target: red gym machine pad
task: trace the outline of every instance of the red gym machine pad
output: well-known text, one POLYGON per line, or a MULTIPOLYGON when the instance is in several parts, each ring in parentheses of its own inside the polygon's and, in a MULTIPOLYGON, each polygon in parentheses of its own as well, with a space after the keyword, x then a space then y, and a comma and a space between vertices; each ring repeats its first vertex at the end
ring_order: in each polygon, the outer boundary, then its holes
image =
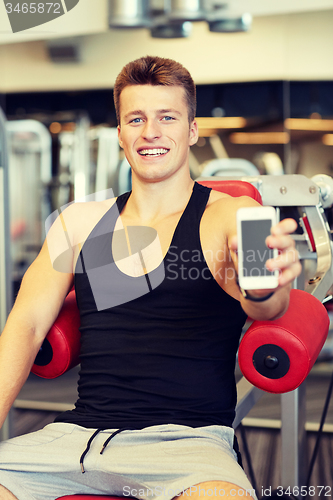
POLYGON ((283 393, 296 389, 306 378, 321 350, 327 337, 329 326, 329 318, 325 308, 318 299, 306 292, 292 289, 290 297, 290 304, 287 312, 279 319, 272 321, 254 321, 243 337, 239 349, 238 359, 240 368, 244 376, 254 385, 268 392, 275 393, 283 393), (286 374, 279 378, 269 378, 258 372, 254 359, 256 350, 266 344, 280 348, 288 355, 290 364, 286 374))

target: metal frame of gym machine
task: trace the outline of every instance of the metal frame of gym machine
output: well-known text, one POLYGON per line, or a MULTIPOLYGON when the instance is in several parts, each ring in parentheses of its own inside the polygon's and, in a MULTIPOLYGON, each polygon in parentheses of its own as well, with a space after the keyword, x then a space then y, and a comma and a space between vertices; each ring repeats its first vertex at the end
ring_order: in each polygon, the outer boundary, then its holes
MULTIPOLYGON (((251 183, 257 188, 262 197, 263 205, 270 205, 278 208, 285 207, 297 207, 303 231, 302 235, 294 235, 295 242, 303 267, 303 272, 294 284, 294 288, 302 289, 316 297, 322 302, 333 296, 329 295, 333 284, 333 275, 332 258, 333 246, 331 232, 323 209, 332 206, 333 200, 333 181, 331 177, 324 175, 317 175, 312 180, 302 175, 290 175, 272 176, 266 175, 229 177, 217 175, 210 177, 201 177, 196 180, 216 180, 237 179, 251 183), (306 269, 305 262, 310 263, 310 268, 306 269)), ((281 432, 282 442, 281 485, 285 488, 305 485, 307 472, 306 451, 306 432, 305 428, 306 410, 306 380, 298 389, 281 395, 281 432)), ((247 386, 242 378, 239 395, 239 404, 234 426, 236 428, 260 396, 259 389, 247 386)))
MULTIPOLYGON (((9 191, 8 186, 8 159, 6 122, 5 115, 0 107, 0 334, 3 329, 12 303, 11 278, 10 236, 9 227, 9 202, 8 195, 9 191)), ((0 431, 0 439, 7 437, 10 433, 10 417, 8 417, 0 431)))

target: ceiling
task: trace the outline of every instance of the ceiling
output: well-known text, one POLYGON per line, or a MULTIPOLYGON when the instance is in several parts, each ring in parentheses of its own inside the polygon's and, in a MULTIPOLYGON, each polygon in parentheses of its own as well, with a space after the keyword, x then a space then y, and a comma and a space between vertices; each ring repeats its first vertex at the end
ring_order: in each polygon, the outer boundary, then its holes
MULTIPOLYGON (((79 0, 79 2, 72 10, 48 23, 23 31, 17 33, 13 33, 7 16, 4 2, 0 2, 0 44, 5 44, 18 43, 26 41, 49 39, 92 34, 101 33, 109 31, 108 20, 108 0, 79 0)), ((206 0, 207 3, 216 5, 227 4, 230 11, 241 12, 249 12, 254 17, 279 15, 283 14, 333 9, 333 0, 228 0, 206 0)), ((156 4, 159 5, 164 0, 151 0, 152 5, 156 4)))

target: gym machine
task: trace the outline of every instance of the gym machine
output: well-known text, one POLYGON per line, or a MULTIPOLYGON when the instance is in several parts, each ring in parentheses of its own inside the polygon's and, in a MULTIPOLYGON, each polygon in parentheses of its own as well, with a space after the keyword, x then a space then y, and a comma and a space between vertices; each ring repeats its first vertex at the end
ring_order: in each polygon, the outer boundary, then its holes
POLYGON ((48 189, 52 178, 51 147, 51 136, 47 128, 36 120, 16 120, 6 122, 8 161, 8 187, 11 249, 12 267, 12 278, 16 292, 24 273, 36 257, 45 239, 45 234, 43 221, 45 221, 50 212, 51 207, 48 189))
MULTIPOLYGON (((306 291, 324 303, 332 298, 333 275, 332 258, 332 242, 331 231, 326 218, 324 209, 330 208, 333 204, 333 179, 326 175, 318 175, 310 179, 300 175, 258 176, 241 176, 232 178, 248 182, 255 186, 261 194, 263 205, 270 205, 276 207, 280 213, 282 218, 286 216, 292 216, 299 219, 300 230, 293 235, 303 268, 303 272, 294 284, 294 288, 306 291)), ((283 487, 305 485, 307 466, 305 462, 305 421, 306 405, 305 382, 298 389, 281 395, 281 421, 282 449, 281 478, 283 487)), ((206 181, 206 185, 217 180, 226 180, 232 177, 218 176, 210 177, 200 177, 197 181, 206 181)), ((254 398, 250 388, 247 394, 248 398, 254 398)), ((237 416, 235 425, 241 420, 237 416)))

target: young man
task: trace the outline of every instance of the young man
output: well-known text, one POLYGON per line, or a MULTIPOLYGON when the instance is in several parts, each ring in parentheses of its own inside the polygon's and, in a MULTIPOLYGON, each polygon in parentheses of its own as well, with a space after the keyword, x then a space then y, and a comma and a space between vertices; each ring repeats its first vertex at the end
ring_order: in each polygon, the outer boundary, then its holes
POLYGON ((280 269, 279 285, 272 295, 266 290, 251 291, 247 300, 241 294, 236 281, 237 250, 235 213, 239 207, 257 205, 246 197, 232 198, 194 183, 189 174, 189 147, 197 142, 198 132, 195 117, 195 88, 189 73, 177 62, 156 57, 146 57, 127 64, 118 77, 114 91, 120 144, 132 168, 132 192, 108 201, 71 205, 53 225, 41 253, 25 275, 19 294, 0 340, 0 371, 1 383, 0 408, 1 424, 29 373, 36 355, 74 280, 81 317, 82 350, 78 400, 75 409, 59 416, 55 423, 36 433, 0 443, 0 500, 53 500, 63 495, 78 493, 113 494, 143 498, 171 499, 178 495, 195 499, 201 496, 249 496, 253 490, 237 461, 232 426, 236 401, 234 374, 235 357, 241 330, 247 315, 259 319, 273 319, 284 313, 288 306, 290 283, 301 271, 290 233, 297 229, 294 220, 285 220, 273 228, 266 244, 279 250, 279 257, 267 262, 268 269, 280 269), (63 254, 64 229, 72 249, 60 263, 52 257, 63 254))

